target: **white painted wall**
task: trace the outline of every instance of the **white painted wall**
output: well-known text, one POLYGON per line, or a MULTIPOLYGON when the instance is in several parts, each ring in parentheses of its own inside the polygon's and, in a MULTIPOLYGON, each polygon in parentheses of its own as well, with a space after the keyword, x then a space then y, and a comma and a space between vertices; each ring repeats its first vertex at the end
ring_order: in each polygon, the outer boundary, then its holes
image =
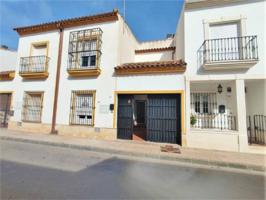
POLYGON ((112 21, 99 24, 95 24, 71 28, 65 29, 64 32, 63 47, 61 65, 60 83, 59 90, 58 106, 57 117, 57 125, 69 125, 69 120, 71 97, 71 90, 96 90, 96 99, 95 122, 95 127, 112 128, 113 122, 113 113, 109 109, 110 104, 114 103, 115 78, 113 76, 114 71, 114 67, 118 65, 118 52, 119 46, 118 42, 119 28, 119 21, 112 21), (93 28, 101 28, 103 32, 102 35, 102 45, 101 49, 102 53, 100 63, 101 74, 97 77, 72 77, 68 76, 67 70, 68 60, 68 56, 69 36, 70 32, 80 30, 90 29, 93 28), (102 111, 106 110, 106 112, 102 111))
POLYGON ((17 122, 21 121, 21 116, 23 101, 23 96, 25 91, 44 91, 43 107, 42 118, 42 123, 51 123, 52 119, 52 115, 54 92, 54 86, 56 73, 57 59, 58 48, 59 38, 59 32, 55 31, 49 32, 29 35, 20 37, 18 47, 18 57, 16 63, 16 75, 14 80, 10 83, 4 85, 4 87, 8 86, 14 93, 13 101, 14 109, 14 116, 10 118, 13 121, 17 121, 17 122), (30 51, 31 43, 35 42, 39 42, 41 41, 49 41, 49 51, 48 55, 50 58, 48 69, 49 75, 46 80, 23 80, 21 76, 18 75, 19 69, 19 62, 21 57, 27 57, 30 55, 30 51))
POLYGON ((141 53, 137 53, 135 56, 135 62, 139 62, 154 61, 162 61, 173 60, 173 51, 159 51, 161 52, 157 52, 141 53))
MULTIPOLYGON (((15 70, 16 66, 17 58, 17 51, 8 49, 0 48, 0 72, 3 71, 15 70)), ((0 84, 1 86, 1 82, 0 84)))
POLYGON ((148 41, 139 43, 138 48, 138 50, 147 49, 161 48, 174 46, 175 42, 174 44, 174 38, 167 38, 165 39, 152 41, 148 41))
POLYGON ((120 91, 134 91, 153 90, 157 90, 155 91, 164 90, 184 90, 184 78, 183 74, 151 74, 147 75, 135 75, 121 76, 117 77, 117 90, 120 91))
POLYGON ((119 15, 118 14, 119 18, 119 22, 118 20, 119 26, 119 32, 117 35, 117 40, 119 44, 118 49, 118 64, 126 63, 130 62, 134 62, 135 58, 135 50, 138 48, 139 44, 139 43, 132 32, 130 28, 125 22, 123 18, 119 15))
POLYGON ((185 51, 185 37, 186 37, 184 33, 185 29, 184 31, 185 26, 184 21, 184 4, 177 24, 175 38, 174 37, 174 41, 176 48, 175 55, 175 59, 183 59, 184 61, 185 55, 184 56, 185 51))
POLYGON ((265 106, 266 98, 266 80, 247 80, 246 82, 245 80, 246 92, 246 103, 247 115, 253 116, 253 115, 257 114, 262 115, 266 115, 266 104, 265 106))

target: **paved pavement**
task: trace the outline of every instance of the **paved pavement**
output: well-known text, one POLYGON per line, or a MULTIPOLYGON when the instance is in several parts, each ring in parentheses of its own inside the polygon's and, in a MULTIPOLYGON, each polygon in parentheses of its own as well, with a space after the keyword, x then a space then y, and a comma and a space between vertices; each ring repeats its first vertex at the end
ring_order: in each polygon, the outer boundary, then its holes
MULTIPOLYGON (((75 149, 80 149, 99 152, 106 152, 115 155, 122 155, 146 158, 151 158, 159 160, 164 160, 198 164, 210 166, 216 166, 230 168, 243 169, 251 171, 265 171, 266 167, 266 156, 264 155, 243 153, 219 151, 187 148, 181 147, 181 154, 160 152, 160 147, 166 144, 162 144, 147 142, 146 143, 127 140, 118 140, 114 141, 100 140, 65 136, 59 135, 25 133, 6 130, 8 129, 0 129, 0 139, 4 140, 23 141, 29 143, 43 144, 62 147, 67 147, 75 149)), ((172 146, 177 147, 177 144, 172 146)))
POLYGON ((94 153, 89 151, 60 147, 51 146, 14 141, 0 140, 1 152, 0 156, 1 162, 1 199, 80 199, 237 199, 264 199, 264 192, 265 178, 261 175, 236 172, 223 171, 216 169, 202 168, 194 167, 190 165, 173 165, 124 159, 120 159, 109 154, 99 153, 94 153))

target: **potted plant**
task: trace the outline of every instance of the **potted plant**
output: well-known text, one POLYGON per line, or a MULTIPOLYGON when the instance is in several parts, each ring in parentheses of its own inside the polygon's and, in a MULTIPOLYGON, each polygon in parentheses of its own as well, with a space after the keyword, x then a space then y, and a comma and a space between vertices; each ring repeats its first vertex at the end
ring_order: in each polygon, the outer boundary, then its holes
POLYGON ((190 120, 190 124, 193 126, 196 124, 197 120, 195 115, 191 115, 190 120))

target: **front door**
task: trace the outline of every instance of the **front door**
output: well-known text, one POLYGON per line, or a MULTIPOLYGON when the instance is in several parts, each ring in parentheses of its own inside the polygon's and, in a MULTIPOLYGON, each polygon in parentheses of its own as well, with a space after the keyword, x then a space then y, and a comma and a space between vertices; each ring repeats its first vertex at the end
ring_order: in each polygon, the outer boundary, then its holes
POLYGON ((131 95, 118 95, 118 110, 117 125, 117 129, 118 133, 117 135, 118 139, 132 139, 133 131, 133 105, 132 107, 133 100, 133 96, 131 95))
POLYGON ((11 93, 2 93, 4 94, 0 94, 0 127, 7 127, 8 125, 9 116, 10 112, 11 100, 11 93))

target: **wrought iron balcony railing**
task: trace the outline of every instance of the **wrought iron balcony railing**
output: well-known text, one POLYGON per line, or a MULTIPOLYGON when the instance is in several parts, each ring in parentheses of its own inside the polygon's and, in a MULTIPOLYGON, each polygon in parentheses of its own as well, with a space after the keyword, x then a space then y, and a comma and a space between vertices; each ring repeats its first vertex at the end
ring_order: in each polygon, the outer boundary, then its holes
POLYGON ((194 128, 209 129, 231 130, 236 130, 236 116, 226 114, 216 113, 218 114, 204 113, 196 113, 191 116, 195 118, 195 123, 192 125, 190 125, 194 128))
POLYGON ((257 36, 242 36, 244 37, 240 37, 222 38, 205 40, 202 45, 200 49, 200 51, 202 55, 202 60, 203 64, 213 63, 220 62, 241 61, 257 61, 258 59, 258 51, 257 36))
POLYGON ((19 73, 22 74, 33 73, 37 73, 48 72, 48 66, 50 58, 46 56, 32 56, 28 57, 24 57, 20 58, 20 68, 19 73))

